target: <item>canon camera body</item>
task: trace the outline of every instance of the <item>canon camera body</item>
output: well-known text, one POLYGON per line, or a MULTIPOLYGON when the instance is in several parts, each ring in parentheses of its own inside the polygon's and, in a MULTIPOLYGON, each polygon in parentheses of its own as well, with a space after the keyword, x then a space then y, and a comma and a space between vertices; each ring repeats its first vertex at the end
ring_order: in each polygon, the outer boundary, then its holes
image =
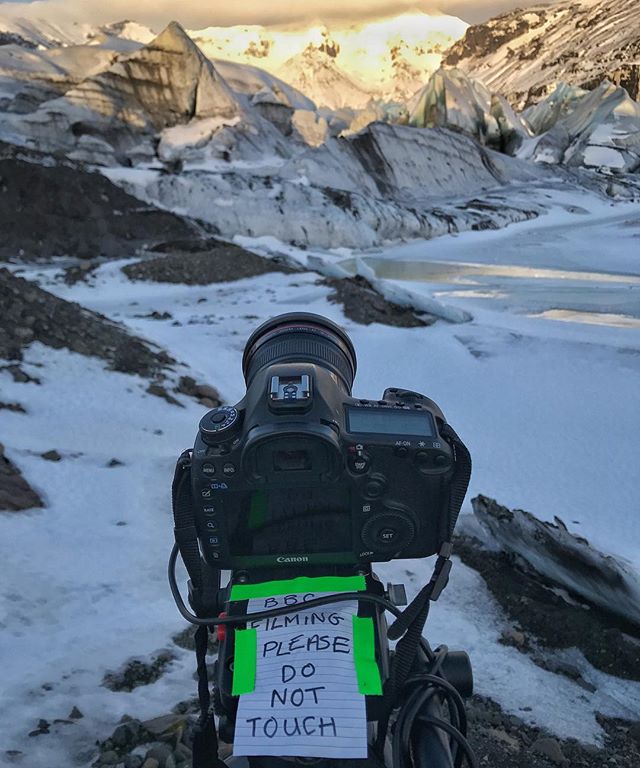
POLYGON ((349 337, 336 325, 321 316, 297 313, 277 317, 258 328, 248 340, 242 364, 248 392, 238 404, 211 409, 201 420, 192 456, 191 473, 195 521, 202 552, 209 565, 232 570, 330 564, 356 564, 428 556, 437 552, 450 533, 449 490, 455 467, 455 449, 440 433, 446 422, 437 404, 419 393, 388 387, 379 400, 353 398, 351 389, 356 370, 356 356, 349 337))

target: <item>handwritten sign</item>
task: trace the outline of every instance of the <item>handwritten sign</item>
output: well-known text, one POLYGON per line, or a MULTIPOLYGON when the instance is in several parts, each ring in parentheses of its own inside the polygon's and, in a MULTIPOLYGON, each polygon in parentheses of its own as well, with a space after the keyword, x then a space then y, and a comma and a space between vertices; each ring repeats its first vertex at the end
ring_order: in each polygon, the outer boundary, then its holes
MULTIPOLYGON (((367 724, 362 675, 357 674, 353 639, 360 631, 357 617, 357 601, 347 601, 249 623, 246 630, 236 630, 236 644, 234 676, 234 693, 241 693, 235 726, 234 755, 241 756, 265 755, 340 758, 367 758, 367 724), (246 663, 255 652, 255 666, 246 663)), ((248 600, 248 613, 295 604, 333 593, 307 591, 293 594, 256 597, 248 600)))

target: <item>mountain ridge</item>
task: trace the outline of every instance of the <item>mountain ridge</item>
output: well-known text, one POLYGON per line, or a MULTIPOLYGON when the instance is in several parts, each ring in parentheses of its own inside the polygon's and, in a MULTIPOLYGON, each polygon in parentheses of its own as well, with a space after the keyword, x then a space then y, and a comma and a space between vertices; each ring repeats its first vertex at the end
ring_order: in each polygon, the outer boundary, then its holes
POLYGON ((537 5, 504 13, 481 24, 469 27, 462 38, 451 46, 442 62, 447 66, 455 66, 483 81, 491 90, 503 93, 517 109, 523 109, 548 96, 558 81, 589 89, 597 87, 604 78, 623 86, 636 101, 640 93, 640 4, 635 0, 561 0, 550 5, 537 5))

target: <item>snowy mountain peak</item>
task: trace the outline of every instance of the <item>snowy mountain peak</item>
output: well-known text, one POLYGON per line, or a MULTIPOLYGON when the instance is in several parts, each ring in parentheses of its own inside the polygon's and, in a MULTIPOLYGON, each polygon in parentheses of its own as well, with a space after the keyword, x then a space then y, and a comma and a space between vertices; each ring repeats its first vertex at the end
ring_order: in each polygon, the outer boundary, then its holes
POLYGON ((336 109, 347 107, 358 109, 366 106, 373 96, 363 84, 358 83, 343 70, 336 62, 338 48, 337 44, 317 45, 310 43, 302 52, 291 58, 277 71, 278 76, 291 85, 306 94, 312 93, 314 101, 320 106, 336 109))
POLYGON ((187 33, 180 23, 176 21, 171 21, 162 32, 152 39, 148 45, 149 49, 182 54, 191 54, 202 58, 200 50, 187 33))
POLYGON ((147 44, 155 37, 155 33, 149 28, 129 19, 104 25, 100 29, 105 35, 147 44))
POLYGON ((561 0, 551 5, 539 5, 502 14, 484 23, 470 27, 462 38, 451 47, 444 59, 446 65, 458 67, 480 79, 493 91, 504 93, 514 105, 520 108, 533 104, 547 96, 559 81, 585 88, 594 88, 605 78, 625 87, 632 97, 637 99, 640 92, 640 4, 635 0, 561 0))
MULTIPOLYGON (((348 78, 347 88, 366 92, 366 97, 358 97, 359 103, 364 104, 371 99, 385 98, 402 101, 423 86, 429 76, 440 64, 443 52, 461 37, 467 27, 466 23, 454 16, 434 15, 417 11, 363 22, 326 25, 321 23, 283 29, 257 26, 210 27, 189 33, 209 58, 255 64, 284 78, 293 77, 292 84, 301 83, 298 67, 289 65, 291 61, 303 62, 298 57, 312 47, 338 66, 334 73, 340 82, 348 78)), ((322 80, 316 88, 310 78, 305 93, 317 103, 329 105, 327 88, 332 78, 322 80)))

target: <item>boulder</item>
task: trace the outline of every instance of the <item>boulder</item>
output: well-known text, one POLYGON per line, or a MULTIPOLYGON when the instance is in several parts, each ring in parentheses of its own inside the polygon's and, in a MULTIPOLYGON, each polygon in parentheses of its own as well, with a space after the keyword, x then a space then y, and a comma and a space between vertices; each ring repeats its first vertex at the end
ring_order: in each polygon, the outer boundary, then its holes
POLYGON ((44 506, 43 502, 37 493, 32 488, 15 465, 5 454, 4 446, 0 443, 0 510, 14 512, 44 506))

